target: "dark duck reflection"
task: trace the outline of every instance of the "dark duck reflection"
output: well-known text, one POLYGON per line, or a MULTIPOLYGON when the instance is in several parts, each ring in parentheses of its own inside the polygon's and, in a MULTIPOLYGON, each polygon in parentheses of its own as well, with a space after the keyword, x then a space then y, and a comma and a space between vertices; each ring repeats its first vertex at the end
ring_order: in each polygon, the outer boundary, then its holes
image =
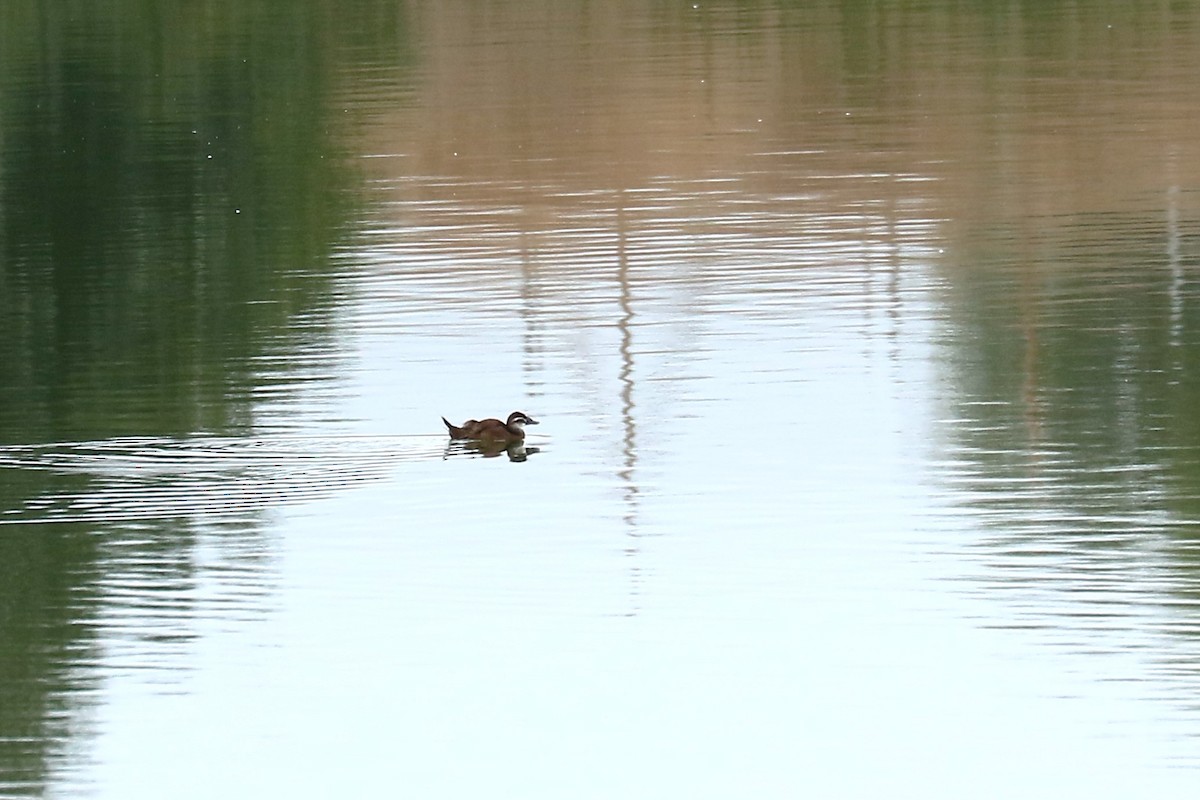
POLYGON ((529 455, 538 452, 538 447, 525 447, 525 426, 539 423, 524 412, 513 411, 504 422, 494 418, 479 420, 471 419, 457 426, 442 417, 452 441, 446 452, 447 456, 456 453, 480 454, 486 457, 494 457, 504 453, 513 461, 524 461, 529 455))

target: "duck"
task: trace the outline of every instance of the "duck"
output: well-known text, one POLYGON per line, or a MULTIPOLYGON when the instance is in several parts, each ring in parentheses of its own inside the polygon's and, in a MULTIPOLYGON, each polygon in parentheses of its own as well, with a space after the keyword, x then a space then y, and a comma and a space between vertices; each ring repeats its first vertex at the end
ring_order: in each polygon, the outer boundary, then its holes
POLYGON ((460 440, 475 440, 493 442, 515 443, 523 441, 525 437, 524 426, 540 424, 522 411, 513 411, 504 422, 494 418, 479 420, 469 419, 460 426, 455 426, 444 417, 442 418, 448 430, 451 439, 460 440))

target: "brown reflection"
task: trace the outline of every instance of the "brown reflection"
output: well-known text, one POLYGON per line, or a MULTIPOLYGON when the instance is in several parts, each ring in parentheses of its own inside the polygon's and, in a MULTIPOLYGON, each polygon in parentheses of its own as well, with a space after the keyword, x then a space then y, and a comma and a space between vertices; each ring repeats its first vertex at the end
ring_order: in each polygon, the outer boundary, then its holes
POLYGON ((1180 185, 1195 185, 1200 168, 1194 131, 1200 88, 1192 78, 1200 67, 1196 8, 1141 6, 1113 21, 1110 7, 1087 4, 1046 10, 1027 4, 971 9, 935 4, 882 9, 854 4, 684 3, 674 6, 598 3, 436 4, 414 0, 410 5, 425 61, 413 102, 388 110, 370 136, 370 153, 402 153, 411 174, 449 177, 457 200, 469 203, 499 183, 521 188, 527 209, 545 209, 547 190, 640 187, 660 176, 736 175, 753 192, 796 190, 797 171, 818 177, 857 176, 860 189, 876 175, 894 175, 855 199, 926 197, 951 227, 1016 214, 1106 209, 1116 197, 1161 190, 1164 160, 1172 159, 1180 185), (932 176, 938 181, 906 184, 905 176, 932 176))
MULTIPOLYGON (((957 416, 979 426, 968 444, 994 453, 984 472, 1040 481, 1045 454, 1060 447, 1106 456, 1200 442, 1195 391, 1184 378, 1197 358, 1188 223, 1197 217, 1197 195, 1177 189, 1200 184, 1198 6, 1097 4, 996 6, 733 3, 618 5, 597 2, 489 4, 410 2, 423 60, 419 75, 394 102, 371 107, 375 123, 362 130, 365 153, 391 155, 364 164, 394 225, 420 231, 398 249, 408 258, 405 275, 443 280, 453 271, 472 291, 445 291, 436 301, 448 307, 480 304, 481 293, 510 290, 519 277, 526 387, 540 393, 546 335, 571 327, 616 328, 621 435, 621 482, 632 556, 638 552, 638 415, 648 415, 645 387, 635 402, 633 265, 643 294, 669 294, 681 306, 716 291, 706 270, 704 242, 718 241, 726 260, 747 259, 735 276, 740 303, 779 302, 812 259, 827 266, 850 254, 869 294, 872 278, 883 278, 888 330, 881 331, 863 303, 864 357, 882 332, 900 381, 902 326, 915 312, 903 304, 911 265, 935 270, 950 340, 952 389, 965 401, 957 416), (806 243, 832 240, 859 244, 836 255, 802 253, 806 243), (616 309, 605 289, 612 286, 610 214, 616 218, 616 309), (1145 256, 1146 236, 1159 248, 1166 215, 1168 258, 1145 256), (645 246, 672 250, 673 264, 650 263, 645 246), (1062 225, 1080 225, 1065 249, 1053 241, 1062 225)), ((1194 458, 1166 454, 1165 503, 1196 519, 1194 458)), ((688 326, 720 305, 689 305, 688 326)), ((581 369, 608 374, 604 360, 580 357, 581 369)))

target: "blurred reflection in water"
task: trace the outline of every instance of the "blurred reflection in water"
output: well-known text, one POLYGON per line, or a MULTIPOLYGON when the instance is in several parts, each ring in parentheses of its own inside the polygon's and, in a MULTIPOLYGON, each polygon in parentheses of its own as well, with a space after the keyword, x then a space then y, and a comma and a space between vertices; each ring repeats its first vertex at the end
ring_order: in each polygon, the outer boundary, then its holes
POLYGON ((1200 408, 1200 387, 1190 378, 1200 346, 1194 279, 1184 279, 1200 260, 1200 238, 1193 225, 1181 226, 1175 207, 1164 218, 1110 214, 1030 220, 1022 230, 1000 230, 979 239, 957 278, 950 306, 956 325, 947 347, 945 423, 941 426, 948 458, 940 477, 954 502, 966 506, 985 533, 969 554, 975 589, 999 602, 985 614, 988 625, 1028 629, 1058 648, 1111 658, 1117 675, 1133 681, 1148 661, 1185 696, 1200 691, 1200 425, 1191 409, 1200 408))
MULTIPOLYGON (((80 745, 95 728, 96 694, 144 680, 173 682, 195 665, 192 644, 200 628, 223 629, 271 592, 269 541, 260 535, 264 508, 239 490, 240 467, 217 467, 176 451, 167 473, 155 472, 163 452, 194 432, 243 435, 262 425, 303 427, 294 407, 299 386, 330 386, 331 254, 353 205, 350 174, 338 144, 325 46, 346 37, 315 2, 271 9, 214 1, 154 11, 120 0, 91 7, 5 3, 0 46, 0 524, 0 548, 0 794, 44 795, 58 760, 81 764, 80 745)), ((396 27, 380 24, 357 45, 396 27)), ((322 414, 321 402, 306 407, 310 417, 322 414)))
POLYGON ((97 8, 6 3, 0 40, 0 523, 0 793, 33 796, 421 795, 622 796, 838 795, 1011 796, 1193 796, 1200 714, 1196 698, 1197 352, 1200 10, 1188 4, 1009 5, 709 2, 676 4, 391 2, 244 4, 210 0, 146 15, 145 4, 116 1, 97 8), (519 404, 544 424, 519 455, 448 444, 439 418, 502 415, 519 404))

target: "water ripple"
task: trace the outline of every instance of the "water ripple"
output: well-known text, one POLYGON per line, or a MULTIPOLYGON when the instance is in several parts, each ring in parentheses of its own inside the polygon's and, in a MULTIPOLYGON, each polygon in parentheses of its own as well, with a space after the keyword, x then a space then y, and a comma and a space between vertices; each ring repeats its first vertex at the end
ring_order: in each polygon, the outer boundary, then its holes
POLYGON ((327 497, 350 486, 383 479, 400 462, 441 458, 446 448, 443 436, 371 436, 313 437, 215 438, 187 439, 139 437, 41 445, 9 445, 0 447, 0 468, 47 471, 62 476, 86 476, 86 489, 72 488, 27 498, 20 507, 0 512, 0 525, 54 522, 115 522, 200 516, 233 517, 281 503, 301 503, 327 497))

